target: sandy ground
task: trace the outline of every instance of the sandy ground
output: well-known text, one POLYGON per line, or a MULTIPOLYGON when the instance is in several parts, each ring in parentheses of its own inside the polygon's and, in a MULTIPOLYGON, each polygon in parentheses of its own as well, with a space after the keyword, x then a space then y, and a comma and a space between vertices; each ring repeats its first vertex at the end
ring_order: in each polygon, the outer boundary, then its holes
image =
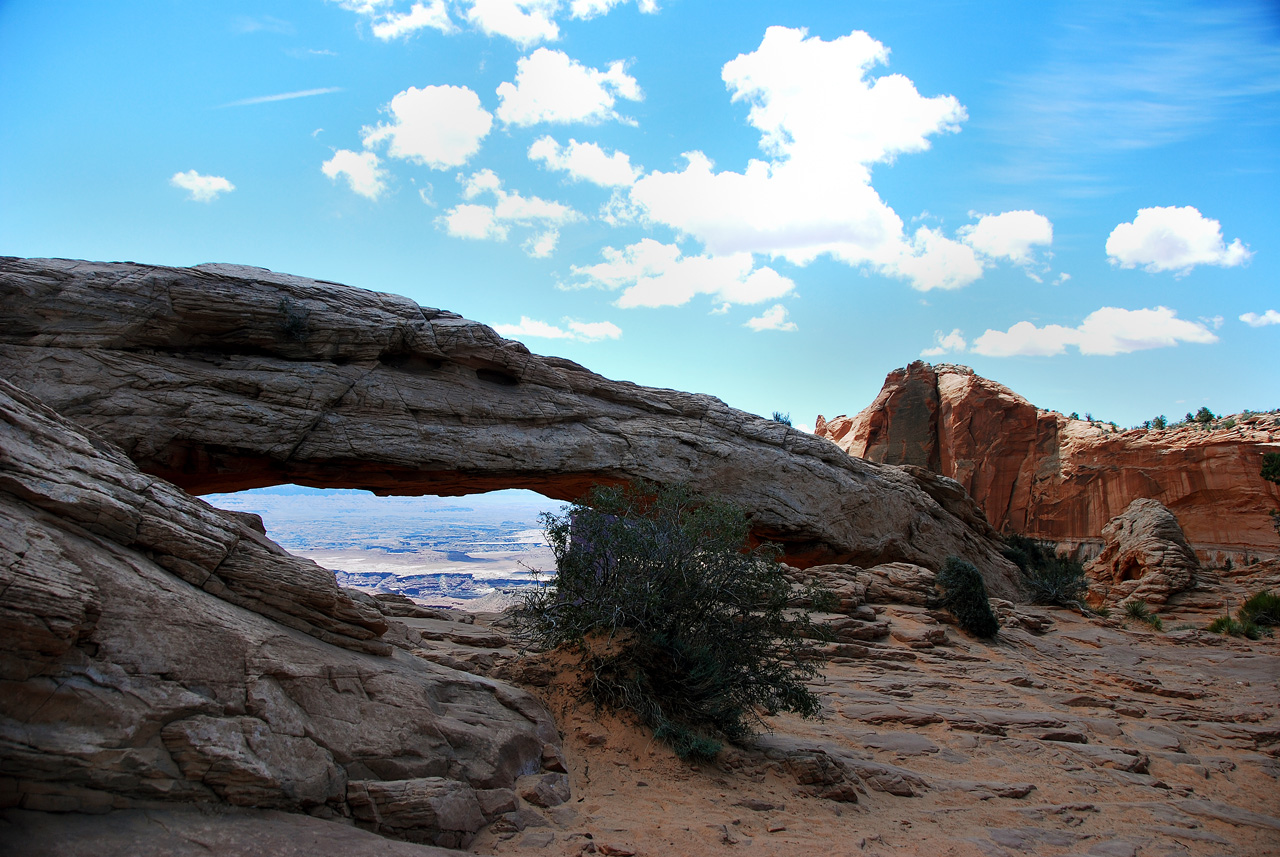
MULTIPOLYGON (((995 645, 973 640, 947 624, 945 645, 916 649, 892 638, 842 650, 812 687, 824 700, 824 718, 775 717, 753 747, 725 750, 713 764, 693 765, 681 761, 639 727, 590 709, 564 688, 528 672, 561 724, 573 794, 564 805, 528 814, 524 830, 484 831, 469 850, 492 854, 781 855, 1072 855, 1119 857, 1280 854, 1280 638, 1244 641, 1175 628, 1183 621, 1203 628, 1209 614, 1203 604, 1165 610, 1166 632, 1157 633, 1142 623, 1084 617, 1066 610, 1036 609, 1054 622, 1044 634, 1006 627, 995 645)), ((935 622, 927 610, 885 606, 881 613, 905 638, 935 622)))

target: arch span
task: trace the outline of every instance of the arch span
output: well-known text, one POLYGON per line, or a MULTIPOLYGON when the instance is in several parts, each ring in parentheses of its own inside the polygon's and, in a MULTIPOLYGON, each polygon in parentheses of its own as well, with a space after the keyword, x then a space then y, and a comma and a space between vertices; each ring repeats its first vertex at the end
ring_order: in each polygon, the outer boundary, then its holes
POLYGON ((592 484, 640 477, 664 484, 680 481, 735 501, 749 510, 756 537, 782 542, 792 563, 907 561, 938 568, 947 555, 965 556, 980 567, 996 594, 1016 595, 1015 568, 1000 555, 987 522, 951 480, 852 458, 831 442, 729 407, 714 397, 607 380, 568 360, 539 356, 480 323, 400 297, 246 267, 222 265, 170 268, 134 264, 0 258, 0 294, 8 316, 0 337, 0 370, 54 408, 119 445, 145 470, 198 494, 289 482, 320 487, 366 488, 382 494, 462 494, 512 487, 530 488, 557 499, 574 499, 592 484))

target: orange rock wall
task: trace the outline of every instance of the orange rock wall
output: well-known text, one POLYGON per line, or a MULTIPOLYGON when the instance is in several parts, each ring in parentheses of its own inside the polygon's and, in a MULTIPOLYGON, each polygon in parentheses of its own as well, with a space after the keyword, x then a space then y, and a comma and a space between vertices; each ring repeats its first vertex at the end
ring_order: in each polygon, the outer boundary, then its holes
POLYGON ((1015 392, 964 367, 917 362, 889 374, 877 399, 857 416, 816 420, 816 434, 832 440, 852 455, 879 462, 926 466, 961 483, 999 531, 1023 533, 1082 548, 1086 555, 1099 545, 1102 527, 1137 498, 1156 499, 1176 514, 1190 543, 1204 559, 1217 564, 1231 556, 1237 564, 1249 556, 1280 556, 1280 542, 1268 512, 1280 506, 1280 487, 1260 478, 1262 454, 1280 450, 1280 427, 1273 416, 1263 416, 1228 429, 1177 428, 1160 431, 1134 430, 1121 432, 1037 408, 1015 392))

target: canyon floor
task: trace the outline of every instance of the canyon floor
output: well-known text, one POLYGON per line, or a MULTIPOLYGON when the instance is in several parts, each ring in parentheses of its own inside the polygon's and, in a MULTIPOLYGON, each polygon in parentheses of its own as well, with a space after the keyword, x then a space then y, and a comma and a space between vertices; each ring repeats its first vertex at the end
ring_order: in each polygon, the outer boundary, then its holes
MULTIPOLYGON (((1280 854, 1280 639, 1242 640, 1179 627, 1203 628, 1224 603, 1275 579, 1279 564, 1235 575, 1211 573, 1198 595, 1166 608, 1164 633, 1135 621, 1081 616, 1068 610, 1035 608, 1052 623, 1042 634, 1007 626, 994 645, 971 639, 945 624, 946 643, 922 650, 894 639, 844 649, 814 686, 825 702, 823 719, 774 718, 753 749, 728 749, 715 764, 682 763, 644 731, 618 718, 596 713, 537 670, 525 670, 555 712, 563 734, 574 794, 568 803, 527 819, 524 830, 486 831, 471 845, 472 853, 691 855, 904 854, 997 857, 1020 854, 1125 857, 1280 854), (857 782, 843 781, 836 768, 857 773, 857 782)), ((923 608, 890 606, 880 613, 903 638, 935 624, 923 608)))

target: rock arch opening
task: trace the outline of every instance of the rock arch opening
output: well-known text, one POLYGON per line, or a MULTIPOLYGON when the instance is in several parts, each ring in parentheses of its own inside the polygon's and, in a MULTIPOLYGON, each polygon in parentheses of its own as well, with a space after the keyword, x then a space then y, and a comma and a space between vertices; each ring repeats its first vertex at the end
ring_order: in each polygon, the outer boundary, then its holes
POLYGON ((286 484, 237 492, 207 495, 204 499, 218 508, 260 516, 268 536, 289 551, 333 571, 339 585, 373 594, 399 594, 428 606, 487 611, 501 610, 539 577, 554 573, 554 562, 543 536, 538 515, 559 510, 561 503, 531 490, 510 489, 457 497, 432 495, 382 496, 356 489, 322 489, 286 484))

